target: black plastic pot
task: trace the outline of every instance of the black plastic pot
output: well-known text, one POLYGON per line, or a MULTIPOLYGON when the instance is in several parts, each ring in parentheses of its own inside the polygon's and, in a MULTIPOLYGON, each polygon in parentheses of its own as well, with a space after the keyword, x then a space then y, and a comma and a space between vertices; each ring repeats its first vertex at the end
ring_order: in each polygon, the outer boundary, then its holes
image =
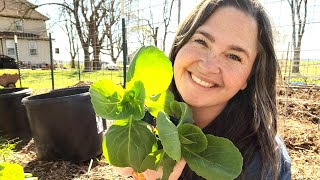
POLYGON ((88 160, 102 154, 102 143, 103 131, 101 118, 97 117, 90 102, 89 87, 79 87, 75 88, 67 88, 57 90, 44 94, 26 97, 22 101, 26 108, 29 119, 30 126, 37 150, 37 155, 39 159, 54 160, 65 160, 75 162, 79 162, 88 160))
POLYGON ((23 142, 28 142, 31 138, 31 133, 25 108, 20 101, 25 97, 31 95, 31 89, 27 88, 6 88, 4 89, 0 89, 0 136, 5 137, 10 139, 19 138, 18 140, 23 142))

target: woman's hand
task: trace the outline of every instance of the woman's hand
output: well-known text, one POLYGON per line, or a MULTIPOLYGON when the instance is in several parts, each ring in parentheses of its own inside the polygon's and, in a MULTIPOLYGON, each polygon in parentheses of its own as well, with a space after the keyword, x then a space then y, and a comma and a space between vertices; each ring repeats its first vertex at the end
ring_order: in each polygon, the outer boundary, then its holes
MULTIPOLYGON (((149 180, 155 180, 161 178, 163 174, 162 167, 159 167, 159 168, 157 171, 149 169, 144 172, 139 174, 137 173, 135 173, 136 175, 134 176, 139 176, 141 179, 141 174, 143 175, 144 179, 149 180)), ((186 161, 183 159, 181 159, 175 166, 172 173, 170 174, 169 179, 170 180, 177 180, 180 176, 186 164, 186 161)), ((133 169, 130 167, 123 168, 115 167, 114 166, 114 171, 123 176, 130 176, 134 174, 134 173, 133 169)), ((138 179, 138 177, 133 177, 136 179, 138 179)))

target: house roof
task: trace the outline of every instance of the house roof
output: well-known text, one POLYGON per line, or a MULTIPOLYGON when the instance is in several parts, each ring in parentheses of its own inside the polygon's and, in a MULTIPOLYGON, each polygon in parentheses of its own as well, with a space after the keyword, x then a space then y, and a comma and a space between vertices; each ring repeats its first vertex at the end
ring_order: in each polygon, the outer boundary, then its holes
POLYGON ((35 5, 31 3, 26 0, 0 0, 0 17, 9 17, 27 19, 39 20, 43 20, 45 21, 49 19, 49 18, 40 13, 35 10, 36 5, 35 5))

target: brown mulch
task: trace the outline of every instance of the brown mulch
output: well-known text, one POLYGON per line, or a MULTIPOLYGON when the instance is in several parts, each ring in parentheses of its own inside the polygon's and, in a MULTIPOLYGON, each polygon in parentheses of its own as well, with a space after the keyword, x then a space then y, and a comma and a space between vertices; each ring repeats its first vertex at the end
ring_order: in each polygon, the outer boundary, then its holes
POLYGON ((280 91, 279 102, 279 111, 280 133, 283 138, 288 149, 292 164, 292 175, 293 179, 320 179, 320 108, 320 91, 312 89, 287 89, 284 91, 280 91))
MULTIPOLYGON (((292 179, 308 179, 312 180, 316 179, 320 179, 320 128, 318 123, 320 123, 320 91, 309 89, 299 89, 283 88, 279 93, 278 103, 279 111, 279 126, 278 124, 279 133, 284 140, 289 152, 292 163, 292 179)), ((78 180, 86 179, 99 180, 111 180, 132 179, 130 178, 124 178, 113 172, 111 167, 106 163, 102 156, 92 161, 92 165, 90 167, 90 161, 76 164, 64 161, 42 161, 37 159, 35 146, 33 140, 31 140, 28 145, 18 152, 14 153, 13 159, 24 166, 26 172, 31 172, 35 176, 39 177, 39 180, 67 180, 71 179, 78 180)), ((90 82, 80 82, 74 86, 90 85, 90 82)))

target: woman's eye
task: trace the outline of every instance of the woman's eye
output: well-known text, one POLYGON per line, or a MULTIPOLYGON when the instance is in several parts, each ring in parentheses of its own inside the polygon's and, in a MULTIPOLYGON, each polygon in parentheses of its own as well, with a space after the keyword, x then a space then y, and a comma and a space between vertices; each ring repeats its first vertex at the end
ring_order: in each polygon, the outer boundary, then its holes
POLYGON ((238 56, 233 54, 229 54, 228 56, 227 54, 227 57, 233 60, 241 62, 241 58, 238 56))
POLYGON ((208 45, 205 40, 201 39, 195 39, 194 41, 200 44, 206 46, 204 47, 208 47, 208 45))

